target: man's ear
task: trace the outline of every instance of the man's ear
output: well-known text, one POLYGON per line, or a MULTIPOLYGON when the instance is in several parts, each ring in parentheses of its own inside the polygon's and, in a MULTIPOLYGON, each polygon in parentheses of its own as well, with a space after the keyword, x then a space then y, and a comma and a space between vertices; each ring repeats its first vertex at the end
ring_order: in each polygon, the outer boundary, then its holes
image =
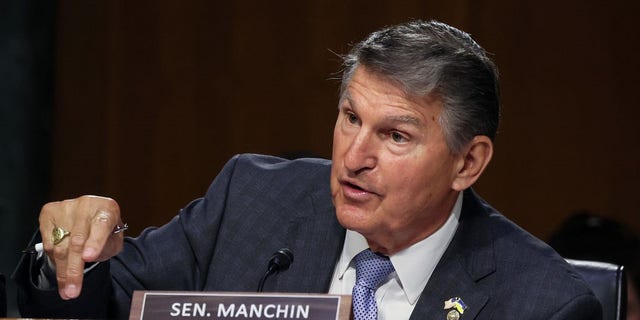
POLYGON ((490 138, 486 136, 475 136, 460 156, 456 175, 452 184, 452 188, 457 191, 461 191, 473 185, 481 175, 492 158, 493 150, 493 144, 490 138))

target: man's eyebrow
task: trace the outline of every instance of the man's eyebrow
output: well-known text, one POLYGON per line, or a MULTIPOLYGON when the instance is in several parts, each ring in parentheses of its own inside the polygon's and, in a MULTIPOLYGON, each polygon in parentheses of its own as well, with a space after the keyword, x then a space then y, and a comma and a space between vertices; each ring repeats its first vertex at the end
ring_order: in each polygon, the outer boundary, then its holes
POLYGON ((408 115, 401 115, 397 116, 389 116, 385 117, 386 120, 392 122, 397 122, 409 124, 416 126, 421 126, 422 122, 418 118, 408 115))
MULTIPOLYGON (((389 122, 402 123, 410 124, 416 126, 421 126, 422 122, 419 118, 409 115, 391 115, 386 117, 385 116, 385 120, 389 122)), ((345 102, 345 100, 348 104, 350 109, 357 111, 357 106, 353 100, 352 100, 351 96, 348 91, 345 91, 340 99, 338 109, 342 110, 345 102)))

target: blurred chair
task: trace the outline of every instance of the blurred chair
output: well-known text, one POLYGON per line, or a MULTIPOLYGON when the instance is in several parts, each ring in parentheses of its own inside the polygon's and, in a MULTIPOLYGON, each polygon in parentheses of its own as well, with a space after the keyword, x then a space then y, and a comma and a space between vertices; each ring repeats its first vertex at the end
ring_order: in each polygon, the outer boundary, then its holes
POLYGON ((590 286, 601 303, 603 310, 603 320, 624 320, 626 317, 626 310, 627 296, 626 279, 624 267, 609 263, 593 261, 566 259, 578 272, 590 286))
POLYGON ((566 259, 570 259, 607 262, 616 265, 624 266, 624 275, 626 279, 627 294, 626 311, 626 320, 640 320, 640 300, 637 293, 640 292, 640 237, 638 233, 627 225, 619 221, 587 211, 583 210, 570 215, 555 231, 549 238, 549 244, 562 256, 566 259))

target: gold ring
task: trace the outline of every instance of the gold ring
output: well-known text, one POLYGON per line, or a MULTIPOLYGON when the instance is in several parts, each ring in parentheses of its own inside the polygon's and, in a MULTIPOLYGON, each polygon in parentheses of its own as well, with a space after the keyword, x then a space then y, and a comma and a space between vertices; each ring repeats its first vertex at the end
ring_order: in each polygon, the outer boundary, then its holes
POLYGON ((69 236, 69 231, 67 231, 59 227, 55 227, 52 231, 52 238, 51 236, 52 241, 54 244, 55 245, 59 244, 65 237, 69 236))

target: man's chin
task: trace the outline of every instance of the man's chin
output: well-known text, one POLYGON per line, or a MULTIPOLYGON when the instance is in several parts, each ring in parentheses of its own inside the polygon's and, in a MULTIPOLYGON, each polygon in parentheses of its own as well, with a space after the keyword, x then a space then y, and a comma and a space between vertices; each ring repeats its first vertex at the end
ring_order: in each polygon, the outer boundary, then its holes
POLYGON ((355 231, 361 233, 365 232, 369 227, 370 223, 369 219, 370 215, 366 212, 364 210, 343 205, 336 208, 336 215, 339 222, 344 228, 355 231))

